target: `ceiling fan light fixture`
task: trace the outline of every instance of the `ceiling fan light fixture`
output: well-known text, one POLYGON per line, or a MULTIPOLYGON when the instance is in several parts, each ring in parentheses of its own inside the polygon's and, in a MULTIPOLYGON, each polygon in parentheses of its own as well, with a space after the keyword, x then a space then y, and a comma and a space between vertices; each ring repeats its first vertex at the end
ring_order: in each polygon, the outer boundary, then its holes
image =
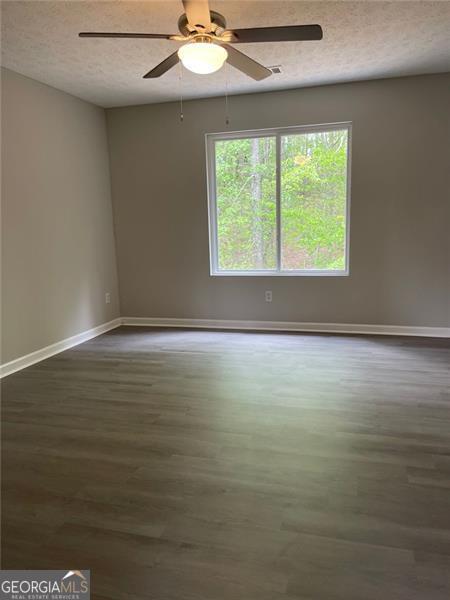
POLYGON ((190 42, 180 47, 178 51, 178 55, 184 67, 193 72, 199 74, 209 74, 217 71, 222 67, 228 56, 226 49, 221 46, 206 39, 200 39, 202 40, 190 42))

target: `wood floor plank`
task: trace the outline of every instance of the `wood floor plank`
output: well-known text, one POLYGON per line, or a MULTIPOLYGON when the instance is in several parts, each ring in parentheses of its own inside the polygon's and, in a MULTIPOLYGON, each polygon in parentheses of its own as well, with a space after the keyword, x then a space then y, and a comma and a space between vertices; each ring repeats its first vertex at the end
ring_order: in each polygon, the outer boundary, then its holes
POLYGON ((448 600, 450 593, 450 341, 440 339, 172 330, 121 327, 2 380, 2 568, 91 568, 93 599, 104 600, 448 600))

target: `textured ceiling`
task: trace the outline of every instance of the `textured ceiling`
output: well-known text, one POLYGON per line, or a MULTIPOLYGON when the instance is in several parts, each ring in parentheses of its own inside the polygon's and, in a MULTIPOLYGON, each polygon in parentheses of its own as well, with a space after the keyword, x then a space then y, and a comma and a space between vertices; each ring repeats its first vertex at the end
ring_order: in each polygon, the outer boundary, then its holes
MULTIPOLYGON (((229 28, 314 23, 322 24, 325 38, 321 41, 239 45, 240 49, 267 66, 281 65, 283 73, 255 83, 228 65, 216 74, 204 76, 191 74, 183 69, 181 86, 185 98, 204 97, 224 94, 227 86, 230 94, 271 90, 355 80, 450 71, 450 2, 368 1, 240 1, 210 0, 211 8, 225 15, 229 28)), ((8 0, 2 2, 2 64, 11 69, 104 107, 167 101, 178 99, 180 89, 180 69, 176 68, 159 79, 145 81, 141 76, 180 45, 167 40, 81 39, 76 36, 80 30, 126 31, 176 33, 177 19, 183 11, 181 2, 169 0, 163 2, 121 1, 36 1, 8 0)))

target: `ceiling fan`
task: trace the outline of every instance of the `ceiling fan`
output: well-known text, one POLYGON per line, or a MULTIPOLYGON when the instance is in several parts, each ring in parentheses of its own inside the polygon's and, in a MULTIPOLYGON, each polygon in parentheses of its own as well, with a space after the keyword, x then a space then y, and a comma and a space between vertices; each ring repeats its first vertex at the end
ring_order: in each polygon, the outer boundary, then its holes
POLYGON ((261 80, 272 75, 271 70, 234 48, 231 44, 245 43, 319 40, 323 37, 322 27, 316 24, 253 28, 227 30, 225 18, 220 14, 209 9, 209 0, 182 0, 185 12, 179 18, 178 27, 181 34, 133 33, 81 32, 79 37, 102 38, 124 38, 165 39, 185 43, 175 52, 147 73, 143 78, 158 78, 181 61, 185 67, 195 73, 204 74, 212 73, 220 69, 226 61, 234 67, 255 80, 261 80))

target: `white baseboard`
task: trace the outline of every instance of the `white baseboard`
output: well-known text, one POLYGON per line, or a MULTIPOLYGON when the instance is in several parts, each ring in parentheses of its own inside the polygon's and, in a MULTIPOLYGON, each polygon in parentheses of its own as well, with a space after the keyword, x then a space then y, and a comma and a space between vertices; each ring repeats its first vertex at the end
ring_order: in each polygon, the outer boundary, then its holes
POLYGON ((310 323, 275 321, 256 321, 201 319, 158 318, 121 317, 71 337, 65 339, 4 364, 0 366, 0 378, 4 377, 34 364, 122 325, 133 326, 212 329, 262 331, 280 331, 351 334, 408 336, 450 338, 450 328, 357 324, 323 323, 310 323))
POLYGON ((186 328, 202 328, 277 331, 312 332, 351 334, 387 335, 406 336, 437 337, 446 338, 450 337, 450 328, 382 325, 360 324, 320 323, 310 323, 275 321, 214 320, 198 319, 157 318, 122 317, 122 325, 139 326, 186 328))
POLYGON ((91 339, 119 326, 123 323, 120 317, 116 319, 70 337, 13 360, 0 366, 0 378, 4 377, 34 364, 75 346, 81 343, 91 339))

